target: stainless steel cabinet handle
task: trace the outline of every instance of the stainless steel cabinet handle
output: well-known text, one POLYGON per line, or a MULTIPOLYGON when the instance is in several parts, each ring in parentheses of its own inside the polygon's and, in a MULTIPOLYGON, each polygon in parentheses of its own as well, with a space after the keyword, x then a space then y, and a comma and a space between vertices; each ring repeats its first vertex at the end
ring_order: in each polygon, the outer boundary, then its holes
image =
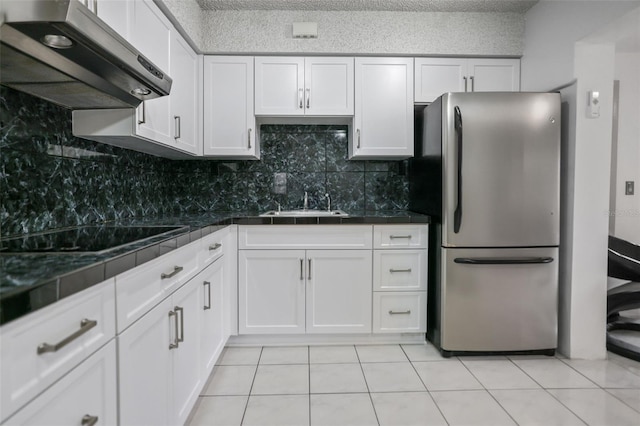
POLYGON ((308 280, 311 280, 312 278, 311 272, 312 264, 312 260, 310 257, 308 260, 308 280))
POLYGON ((390 310, 388 311, 389 315, 406 315, 411 314, 411 310, 401 311, 396 311, 390 310))
MULTIPOLYGON (((176 316, 179 311, 180 313, 180 334, 178 338, 177 336, 177 343, 184 342, 184 311, 182 307, 176 306, 175 305, 174 310, 176 314, 176 316)), ((177 323, 177 319, 176 317, 176 321, 177 323)))
POLYGON ((356 130, 357 136, 357 149, 360 149, 360 144, 361 146, 360 141, 361 140, 360 133, 360 129, 358 129, 356 130))
POLYGON ((222 247, 222 244, 221 243, 217 243, 210 245, 209 248, 208 247, 209 251, 217 250, 218 248, 222 247))
POLYGON ((474 76, 470 76, 469 79, 470 77, 471 85, 471 91, 473 92, 475 91, 474 76))
POLYGON ((203 310, 210 310, 211 308, 211 283, 207 281, 204 281, 202 285, 208 289, 207 295, 208 294, 207 301, 208 303, 207 304, 203 306, 203 310))
POLYGON ((389 239, 410 239, 413 237, 410 235, 390 235, 389 239))
POLYGON ((94 10, 93 9, 94 14, 98 15, 98 0, 93 0, 93 4, 94 10))
POLYGON ((251 143, 251 134, 252 130, 250 127, 248 130, 248 149, 251 149, 252 148, 251 143))
POLYGON ((175 349, 179 347, 178 334, 179 330, 178 327, 178 322, 177 313, 173 311, 169 311, 168 316, 169 314, 169 318, 171 321, 171 317, 175 317, 174 328, 175 336, 174 341, 170 343, 169 347, 170 351, 171 349, 175 349))
POLYGON ((299 259, 300 261, 300 280, 304 280, 303 265, 304 261, 303 259, 299 259))
POLYGON ((310 90, 308 87, 306 90, 306 108, 309 109, 310 107, 310 90))
POLYGON ((100 417, 96 416, 92 416, 87 414, 82 417, 81 421, 81 425, 84 426, 92 426, 96 425, 100 417))
POLYGON ((464 91, 467 92, 467 77, 465 76, 463 77, 464 83, 464 91))
POLYGON ((389 269, 389 272, 392 273, 408 273, 412 272, 412 269, 410 268, 406 269, 389 269))
POLYGON ((181 138, 181 117, 179 116, 174 116, 175 125, 174 134, 174 139, 178 139, 181 138))
POLYGON ((138 110, 139 114, 138 113, 139 117, 142 116, 140 117, 142 118, 138 118, 138 124, 143 124, 146 122, 145 111, 145 101, 142 101, 138 110))
POLYGON ((68 336, 62 340, 55 344, 44 343, 40 344, 37 348, 37 353, 38 355, 49 352, 55 352, 62 348, 71 342, 84 334, 97 325, 97 320, 82 319, 80 323, 80 329, 68 336))
POLYGON ((299 88, 298 91, 299 109, 303 109, 303 89, 301 88, 299 88))
POLYGON ((171 278, 183 270, 184 268, 180 266, 174 266, 174 268, 172 272, 168 273, 162 273, 161 275, 161 279, 166 279, 171 278))

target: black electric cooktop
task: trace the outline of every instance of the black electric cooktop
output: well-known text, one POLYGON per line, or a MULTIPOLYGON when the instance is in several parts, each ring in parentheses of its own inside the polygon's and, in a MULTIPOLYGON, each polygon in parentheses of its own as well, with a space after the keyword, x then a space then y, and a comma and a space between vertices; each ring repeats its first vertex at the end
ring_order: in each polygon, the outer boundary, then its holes
POLYGON ((0 240, 0 254, 31 253, 94 253, 107 251, 135 242, 163 235, 168 237, 184 232, 187 228, 183 226, 106 226, 85 226, 76 228, 26 235, 22 237, 0 240))

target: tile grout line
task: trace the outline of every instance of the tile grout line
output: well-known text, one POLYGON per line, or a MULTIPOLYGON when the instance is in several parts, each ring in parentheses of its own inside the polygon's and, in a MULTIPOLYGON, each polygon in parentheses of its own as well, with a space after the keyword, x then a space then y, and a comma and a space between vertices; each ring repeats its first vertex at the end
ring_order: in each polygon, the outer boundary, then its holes
POLYGON ((255 370, 254 374, 247 398, 247 399, 240 424, 241 426, 244 422, 245 416, 247 411, 249 402, 252 392, 256 377, 257 377, 257 373, 264 348, 265 347, 261 347, 260 352, 256 366, 256 370, 255 370))
POLYGON ((414 363, 408 355, 402 345, 399 346, 409 361, 411 365, 418 377, 420 381, 423 385, 427 393, 447 425, 450 425, 449 421, 446 418, 440 407, 437 403, 433 397, 433 396, 415 367, 414 363))
POLYGON ((357 345, 353 345, 356 356, 358 360, 358 364, 360 367, 365 383, 365 385, 367 389, 367 394, 369 397, 376 419, 378 426, 380 426, 380 422, 378 416, 377 410, 376 410, 368 383, 362 364, 357 348, 357 345))

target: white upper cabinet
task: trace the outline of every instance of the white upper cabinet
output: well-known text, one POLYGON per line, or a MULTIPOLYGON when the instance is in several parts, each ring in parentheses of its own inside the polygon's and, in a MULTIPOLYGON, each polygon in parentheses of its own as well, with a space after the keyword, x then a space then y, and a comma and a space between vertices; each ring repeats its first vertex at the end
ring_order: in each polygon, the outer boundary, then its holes
POLYGON ((120 35, 127 40, 129 40, 130 18, 130 10, 126 0, 81 0, 81 2, 120 35))
MULTIPOLYGON (((127 7, 126 12, 122 12, 123 22, 128 22, 127 40, 157 67, 172 78, 171 95, 142 102, 137 109, 83 110, 73 111, 73 134, 80 137, 171 158, 187 158, 191 155, 201 154, 202 132, 199 118, 202 113, 200 89, 201 73, 201 60, 152 0, 131 0, 112 3, 124 3, 127 7)), ((98 14, 100 17, 101 7, 99 2, 98 14)))
POLYGON ((321 116, 336 116, 353 115, 353 58, 331 57, 255 57, 255 114, 266 116, 298 116, 302 115, 321 116))
POLYGON ((413 58, 355 58, 355 107, 353 133, 349 147, 349 158, 358 159, 399 159, 413 156, 414 135, 413 128, 414 117, 413 94, 413 58))
POLYGON ((415 58, 415 103, 431 102, 444 93, 450 92, 519 91, 520 87, 520 59, 501 59, 483 58, 475 59, 453 58, 415 58))
MULTIPOLYGON (((172 42, 172 25, 156 5, 150 0, 136 0, 129 3, 132 11, 131 43, 145 56, 160 69, 171 76, 176 84, 170 65, 170 61, 172 42)), ((172 120, 170 108, 170 95, 142 102, 137 110, 136 131, 138 135, 154 141, 169 145, 173 143, 172 120)), ((171 94, 176 90, 172 85, 171 94)))
POLYGON ((254 57, 230 56, 205 56, 204 61, 204 112, 203 116, 204 128, 204 156, 211 156, 244 159, 259 159, 259 149, 255 123, 254 108, 254 57))
POLYGON ((200 75, 201 65, 200 58, 187 43, 177 32, 173 32, 171 40, 171 75, 173 80, 170 98, 170 103, 173 131, 173 144, 178 148, 193 154, 201 154, 201 143, 200 106, 200 75))

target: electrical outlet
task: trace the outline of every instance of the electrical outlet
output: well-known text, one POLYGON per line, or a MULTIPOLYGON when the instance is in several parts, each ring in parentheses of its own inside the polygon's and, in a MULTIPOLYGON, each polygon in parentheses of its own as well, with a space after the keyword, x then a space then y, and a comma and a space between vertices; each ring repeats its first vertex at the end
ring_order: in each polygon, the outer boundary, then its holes
POLYGON ((626 181, 625 184, 625 195, 634 195, 634 181, 626 181))
POLYGON ((286 173, 275 173, 274 175, 273 186, 273 192, 276 194, 286 194, 287 186, 287 177, 286 173))

